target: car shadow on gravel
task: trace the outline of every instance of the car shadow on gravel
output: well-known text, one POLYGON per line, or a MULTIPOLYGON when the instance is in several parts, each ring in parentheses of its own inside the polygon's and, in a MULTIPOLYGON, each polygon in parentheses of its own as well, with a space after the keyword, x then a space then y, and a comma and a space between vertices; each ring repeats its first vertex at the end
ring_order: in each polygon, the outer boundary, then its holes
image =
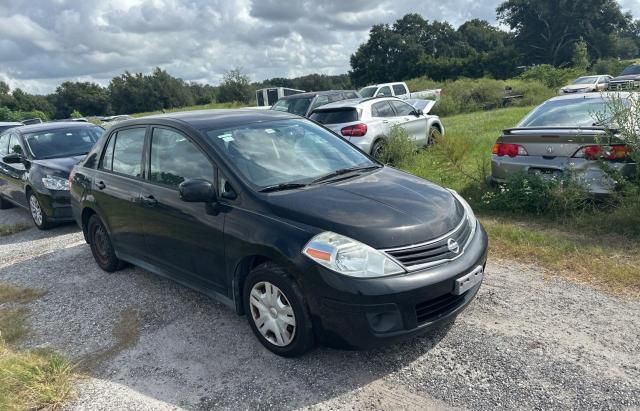
MULTIPOLYGON (((107 387, 117 385, 135 397, 152 398, 167 404, 194 409, 244 408, 248 409, 274 407, 281 409, 299 408, 324 402, 388 376, 408 365, 437 345, 449 330, 450 324, 418 337, 383 348, 367 351, 345 351, 320 347, 303 357, 292 359, 281 358, 264 349, 253 335, 244 317, 239 317, 230 309, 197 292, 133 266, 109 275, 97 268, 87 244, 69 246, 0 269, 0 282, 46 290, 47 294, 31 304, 29 322, 32 332, 25 346, 51 348, 78 363, 78 369, 95 378, 90 380, 94 390, 109 396, 107 387)), ((82 387, 86 381, 79 386, 79 402, 88 395, 90 405, 95 393, 83 394, 82 387)))
POLYGON ((39 230, 34 225, 22 231, 6 236, 0 237, 0 245, 17 244, 34 241, 34 240, 53 239, 57 237, 80 231, 79 227, 74 223, 65 223, 53 227, 45 231, 39 230))

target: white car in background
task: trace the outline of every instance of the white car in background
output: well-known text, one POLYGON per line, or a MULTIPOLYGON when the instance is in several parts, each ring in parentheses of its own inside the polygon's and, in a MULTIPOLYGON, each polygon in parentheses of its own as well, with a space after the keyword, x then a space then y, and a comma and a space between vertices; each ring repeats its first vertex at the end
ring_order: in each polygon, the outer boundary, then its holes
POLYGON ((323 125, 348 140, 366 153, 377 157, 389 137, 392 128, 397 125, 406 130, 409 136, 420 148, 432 144, 436 137, 445 133, 444 127, 438 116, 428 114, 435 101, 417 99, 411 100, 404 100, 394 97, 373 97, 367 98, 345 100, 328 104, 315 109, 309 118, 323 125))
POLYGON ((394 96, 403 99, 436 99, 434 100, 440 99, 441 89, 431 89, 419 91, 411 93, 406 83, 404 82, 395 82, 391 83, 386 83, 368 86, 359 90, 359 94, 363 97, 389 97, 394 96))
POLYGON ((593 76, 583 76, 576 79, 571 84, 561 88, 559 92, 560 95, 579 93, 596 92, 608 90, 610 81, 613 77, 609 75, 595 75, 593 76))

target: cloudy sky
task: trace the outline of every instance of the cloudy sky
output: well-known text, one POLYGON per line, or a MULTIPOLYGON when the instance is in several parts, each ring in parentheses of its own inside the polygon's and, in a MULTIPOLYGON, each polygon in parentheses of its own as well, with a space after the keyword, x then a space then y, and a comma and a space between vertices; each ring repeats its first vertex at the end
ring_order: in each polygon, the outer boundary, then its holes
MULTIPOLYGON (((417 12, 431 20, 446 20, 457 26, 469 18, 480 18, 495 22, 495 8, 502 0, 312 0, 0 0, 0 79, 31 92, 48 93, 64 80, 94 81, 106 85, 113 76, 128 70, 132 72, 149 72, 157 65, 182 79, 217 84, 225 70, 239 65, 254 80, 276 77, 291 77, 316 72, 331 74, 345 73, 349 68, 349 57, 367 37, 368 28, 377 23, 390 23, 408 12, 417 12)), ((640 0, 621 0, 625 10, 640 10, 640 0)))

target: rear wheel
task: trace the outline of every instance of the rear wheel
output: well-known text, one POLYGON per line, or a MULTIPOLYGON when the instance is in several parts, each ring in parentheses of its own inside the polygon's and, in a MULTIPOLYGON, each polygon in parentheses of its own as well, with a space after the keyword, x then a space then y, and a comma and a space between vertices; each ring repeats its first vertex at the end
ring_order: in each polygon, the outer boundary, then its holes
POLYGON ((244 308, 251 328, 258 339, 269 350, 281 356, 290 357, 302 355, 313 347, 314 343, 311 320, 305 306, 303 294, 297 285, 281 267, 271 263, 265 263, 252 270, 245 282, 243 292, 244 308))
POLYGON ((373 145, 371 151, 371 156, 377 159, 379 159, 380 158, 385 146, 385 141, 382 139, 378 139, 373 145))
POLYGON ((442 136, 441 132, 439 128, 435 126, 431 126, 429 132, 428 137, 427 146, 430 146, 436 143, 442 136))
POLYGON ((111 241, 110 236, 100 218, 95 214, 90 217, 88 224, 88 235, 90 247, 95 260, 100 267, 107 272, 113 272, 123 268, 124 263, 116 257, 114 248, 111 241))
POLYGON ((46 230, 52 227, 53 225, 49 220, 49 218, 46 213, 37 197, 34 193, 30 191, 27 196, 29 207, 30 212, 35 225, 38 229, 42 230, 46 230))

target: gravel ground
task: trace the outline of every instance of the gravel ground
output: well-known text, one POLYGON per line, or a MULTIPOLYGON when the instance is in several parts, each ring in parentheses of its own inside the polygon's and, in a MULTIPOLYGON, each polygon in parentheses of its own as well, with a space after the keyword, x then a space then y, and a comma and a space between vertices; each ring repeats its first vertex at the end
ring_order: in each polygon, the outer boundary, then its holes
MULTIPOLYGON (((68 404, 67 409, 280 409, 307 408, 320 410, 345 409, 640 409, 640 301, 611 296, 587 287, 558 280, 545 280, 537 268, 506 261, 490 261, 478 299, 450 326, 407 342, 374 351, 344 351, 320 348, 300 359, 279 359, 261 347, 244 320, 219 303, 133 266, 110 276, 96 267, 90 251, 74 225, 66 225, 47 232, 32 229, 0 239, 0 282, 48 290, 44 296, 30 304, 30 332, 26 347, 50 347, 76 361, 87 376, 76 384, 76 397, 68 404)), ((21 210, 4 210, 0 212, 0 223, 10 213, 17 219, 21 210)))

